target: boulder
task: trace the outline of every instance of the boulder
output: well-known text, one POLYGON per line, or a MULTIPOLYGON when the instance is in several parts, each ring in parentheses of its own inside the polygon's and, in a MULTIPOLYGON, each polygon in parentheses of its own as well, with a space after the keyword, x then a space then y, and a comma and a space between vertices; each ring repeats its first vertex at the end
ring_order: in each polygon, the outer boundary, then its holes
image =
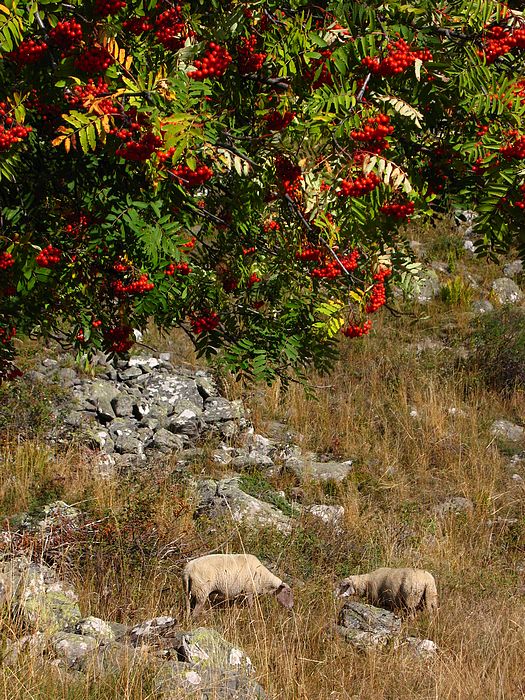
POLYGON ((73 628, 82 617, 77 602, 77 598, 73 590, 64 582, 59 580, 52 569, 41 563, 34 563, 24 556, 0 561, 0 604, 6 604, 11 606, 15 615, 19 616, 25 625, 39 631, 51 634, 69 628, 73 628))
POLYGON ((524 270, 523 263, 522 259, 518 259, 506 264, 503 268, 503 272, 506 278, 510 278, 518 276, 522 274, 524 270))
POLYGON ((229 643, 214 630, 203 628, 198 628, 190 632, 180 632, 175 648, 179 661, 166 663, 161 666, 154 679, 155 689, 164 700, 186 697, 201 700, 262 700, 267 697, 263 689, 253 679, 253 668, 250 660, 243 651, 229 643))
POLYGON ((94 637, 73 633, 61 632, 54 635, 51 644, 54 652, 59 659, 63 660, 67 668, 76 670, 80 670, 83 661, 92 651, 98 647, 99 642, 94 637))
POLYGON ((491 428, 491 433, 494 437, 503 439, 512 442, 520 442, 524 440, 525 436, 525 428, 509 421, 502 419, 493 422, 491 428))
POLYGON ((219 515, 230 515, 235 522, 246 522, 255 526, 271 526, 282 532, 290 532, 292 526, 291 519, 274 506, 244 492, 240 486, 240 475, 216 481, 210 480, 203 480, 198 483, 198 488, 200 499, 198 510, 199 514, 205 513, 212 517, 219 515))
POLYGON ((292 458, 285 462, 286 466, 296 473, 297 476, 303 479, 310 479, 314 481, 342 481, 353 471, 353 460, 348 460, 341 462, 332 461, 322 462, 298 458, 292 458))
POLYGON ((512 279, 505 277, 494 280, 491 289, 491 294, 494 300, 500 305, 513 304, 520 302, 523 298, 523 293, 516 283, 512 279))
POLYGON ((77 634, 94 638, 99 642, 105 643, 116 640, 120 636, 117 623, 110 623, 98 618, 90 616, 78 622, 75 629, 77 634))
POLYGON ((401 628, 401 619, 391 612, 371 605, 355 601, 347 601, 339 613, 336 630, 350 643, 360 649, 367 649, 385 645, 399 636, 401 628))
POLYGON ((345 513, 344 507, 339 505, 312 504, 303 508, 303 511, 316 518, 322 521, 327 525, 334 527, 339 527, 341 523, 345 513))
POLYGON ((129 635, 131 641, 133 645, 148 644, 167 637, 172 637, 178 628, 178 624, 175 618, 168 616, 160 616, 143 622, 135 626, 130 630, 129 635))

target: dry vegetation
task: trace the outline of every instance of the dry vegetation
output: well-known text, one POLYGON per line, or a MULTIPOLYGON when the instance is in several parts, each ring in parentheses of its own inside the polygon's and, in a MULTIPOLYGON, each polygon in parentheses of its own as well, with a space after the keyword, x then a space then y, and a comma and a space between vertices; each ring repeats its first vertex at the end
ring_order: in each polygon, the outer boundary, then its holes
MULTIPOLYGON (((131 624, 163 613, 181 617, 183 609, 179 575, 185 559, 211 551, 248 551, 276 564, 278 571, 294 585, 297 603, 292 614, 265 599, 254 609, 237 606, 207 612, 202 623, 216 628, 250 654, 261 683, 275 700, 396 700, 403 697, 418 700, 517 700, 525 697, 525 486, 510 479, 508 451, 490 435, 490 423, 496 418, 521 419, 525 414, 525 395, 518 389, 502 394, 486 386, 472 366, 453 350, 428 350, 417 356, 414 345, 428 337, 459 346, 470 322, 461 304, 443 301, 428 306, 428 316, 414 324, 410 317, 385 318, 372 338, 346 344, 332 377, 312 377, 317 400, 308 400, 300 386, 293 385, 286 394, 278 387, 252 389, 246 398, 257 430, 264 434, 279 419, 295 430, 302 446, 330 456, 355 459, 355 471, 345 483, 336 485, 301 484, 304 502, 341 503, 346 510, 343 536, 312 520, 302 520, 288 537, 267 529, 254 533, 225 521, 193 520, 193 488, 170 463, 120 482, 99 479, 90 468, 90 453, 75 447, 53 453, 42 442, 5 439, 0 457, 0 514, 10 515, 57 497, 80 504, 96 524, 74 536, 69 533, 42 548, 30 540, 22 545, 57 564, 78 590, 83 613, 131 624), (436 577, 442 602, 434 620, 421 616, 405 624, 410 633, 435 640, 441 651, 434 660, 417 660, 403 649, 359 653, 331 633, 337 610, 332 590, 338 578, 382 565, 427 567, 436 577), (451 496, 466 496, 475 504, 472 513, 436 518, 432 506, 451 496)), ((148 664, 93 682, 89 676, 66 680, 48 666, 41 670, 28 660, 15 669, 0 668, 0 698, 15 700, 54 698, 143 700, 154 697, 148 664)), ((269 481, 287 494, 300 485, 294 476, 285 472, 269 481)), ((483 264, 475 270, 487 278, 497 276, 497 269, 483 264)), ((455 262, 457 274, 466 274, 461 255, 455 262)), ((232 397, 242 393, 238 385, 228 387, 232 397)), ((218 470, 203 462, 196 470, 218 470)), ((14 634, 5 620, 4 635, 14 634)))

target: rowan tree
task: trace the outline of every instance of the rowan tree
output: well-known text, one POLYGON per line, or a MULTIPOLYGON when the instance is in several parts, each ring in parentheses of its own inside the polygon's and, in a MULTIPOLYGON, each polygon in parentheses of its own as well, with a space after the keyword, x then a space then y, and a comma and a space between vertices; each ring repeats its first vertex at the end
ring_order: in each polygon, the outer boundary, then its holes
POLYGON ((0 359, 3 376, 13 375, 14 333, 58 337, 84 354, 101 348, 110 353, 126 353, 133 344, 133 329, 143 329, 152 318, 162 330, 180 326, 192 337, 200 354, 217 354, 231 369, 268 381, 312 365, 322 370, 331 366, 341 334, 353 339, 368 333, 390 287, 411 263, 400 229, 408 220, 455 208, 477 210, 478 248, 491 255, 523 241, 525 202, 525 78, 525 20, 513 4, 475 0, 441 2, 237 1, 102 0, 61 2, 4 0, 0 8, 0 359))

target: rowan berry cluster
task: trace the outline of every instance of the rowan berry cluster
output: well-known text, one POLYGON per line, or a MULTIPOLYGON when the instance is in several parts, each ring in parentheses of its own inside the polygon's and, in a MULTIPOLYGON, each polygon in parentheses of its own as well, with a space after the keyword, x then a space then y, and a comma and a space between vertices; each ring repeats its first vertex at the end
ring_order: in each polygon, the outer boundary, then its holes
POLYGON ((250 246, 252 247, 244 248, 243 246, 242 251, 243 255, 246 256, 255 252, 256 251, 256 247, 254 246, 250 246))
POLYGON ((99 328, 102 324, 102 320, 98 319, 94 319, 91 324, 93 328, 99 328))
POLYGON ((157 155, 159 162, 163 163, 167 161, 167 160, 171 160, 175 151, 175 147, 170 147, 167 151, 163 152, 158 152, 157 155))
POLYGON ((335 193, 339 197, 361 197, 371 192, 381 183, 381 179, 374 173, 369 173, 368 175, 364 175, 351 180, 342 180, 340 184, 340 189, 335 193))
POLYGON ((106 349, 111 352, 118 353, 123 353, 128 351, 134 343, 130 338, 133 329, 126 325, 122 325, 103 331, 103 335, 105 342, 106 349))
POLYGON ((201 316, 195 316, 190 319, 190 324, 193 332, 198 335, 207 332, 213 331, 220 323, 220 318, 216 312, 209 312, 201 316))
POLYGON ((295 256, 297 260, 307 261, 320 262, 324 257, 324 252, 320 249, 312 246, 308 244, 303 246, 302 250, 298 251, 295 256))
POLYGON ((48 49, 48 46, 46 42, 32 39, 24 39, 16 49, 6 54, 9 59, 20 67, 32 64, 38 62, 46 53, 48 49))
POLYGON ((254 285, 262 281, 256 273, 252 273, 246 283, 247 288, 251 288, 254 285))
POLYGON ((4 271, 11 267, 15 264, 15 260, 10 252, 0 252, 0 271, 4 271))
POLYGON ((116 150, 116 155, 130 161, 143 162, 149 159, 163 143, 162 138, 150 132, 146 132, 137 141, 131 140, 126 141, 123 145, 116 150))
POLYGON ((95 0, 94 10, 95 14, 100 16, 105 17, 116 14, 127 5, 126 0, 95 0))
POLYGON ((64 52, 68 53, 69 52, 79 45, 82 40, 83 34, 81 25, 74 19, 59 21, 49 32, 49 38, 51 43, 56 46, 64 52))
POLYGON ((72 88, 65 91, 64 98, 71 107, 79 107, 83 106, 86 100, 102 95, 110 91, 108 85, 100 75, 95 82, 92 78, 89 78, 85 85, 76 85, 72 88))
POLYGON ((131 269, 131 267, 128 262, 121 260, 123 259, 118 259, 114 262, 113 267, 114 271, 123 273, 131 269))
POLYGON ((280 225, 277 221, 273 220, 269 220, 263 224, 263 230, 266 234, 272 231, 279 231, 280 229, 280 225))
POLYGON ((398 220, 408 220, 410 216, 414 213, 415 205, 413 201, 404 203, 398 202, 392 202, 384 204, 379 210, 386 215, 394 218, 398 220))
POLYGON ((166 268, 164 272, 167 276, 171 276, 177 273, 183 275, 187 275, 191 273, 191 268, 187 263, 183 262, 178 264, 170 263, 166 268))
POLYGON ((370 153, 378 154, 390 147, 385 137, 393 133, 394 128, 390 123, 390 118, 384 114, 380 114, 376 116, 368 118, 361 130, 353 130, 351 133, 352 138, 365 144, 370 153))
POLYGON ((391 76, 399 74, 403 72, 414 64, 418 59, 424 62, 431 61, 433 57, 431 53, 428 49, 418 50, 413 50, 405 40, 401 39, 387 46, 387 56, 382 59, 368 56, 362 59, 361 63, 372 73, 382 76, 391 76))
POLYGON ((525 49, 525 29, 521 28, 512 31, 507 28, 497 25, 489 29, 485 35, 483 47, 477 51, 478 55, 485 58, 486 62, 490 64, 495 62, 497 58, 510 52, 515 48, 521 49, 525 49))
POLYGON ((340 256, 337 261, 334 259, 329 261, 322 267, 315 268, 311 274, 312 277, 317 278, 333 279, 342 275, 344 270, 351 272, 357 268, 357 261, 359 257, 359 252, 355 250, 347 256, 340 256))
POLYGON ((138 35, 147 31, 150 31, 154 26, 150 19, 146 17, 135 17, 124 21, 122 26, 133 34, 138 35))
POLYGON ((522 211, 525 210, 525 184, 523 184, 518 188, 519 190, 521 195, 521 199, 516 201, 514 204, 514 206, 522 210, 522 211))
MULTIPOLYGON (((22 141, 32 131, 31 127, 25 127, 21 125, 16 125, 6 129, 3 125, 0 124, 0 152, 8 150, 12 146, 22 141)), ((8 122, 10 119, 9 117, 4 121, 8 122)))
POLYGON ((294 164, 286 157, 282 155, 277 155, 275 159, 276 174, 279 181, 284 192, 292 198, 298 193, 303 179, 302 172, 300 166, 294 164))
POLYGON ((9 343, 12 339, 12 338, 16 336, 16 327, 9 327, 5 328, 0 326, 0 343, 5 345, 9 343))
POLYGON ((62 253, 61 250, 50 244, 42 250, 36 257, 36 262, 38 266, 46 268, 51 268, 55 266, 60 263, 62 253))
POLYGON ((383 282, 377 282, 373 286, 367 303, 365 309, 368 314, 374 313, 386 303, 386 293, 385 286, 383 282))
POLYGON ((369 319, 361 324, 350 324, 345 328, 341 329, 341 333, 345 336, 350 338, 361 337, 368 334, 372 326, 372 323, 369 319))
POLYGON ((267 126, 270 131, 282 131, 291 123, 295 116, 296 112, 285 111, 283 114, 277 111, 273 111, 266 114, 263 118, 267 126))
POLYGON ((187 165, 179 165, 178 167, 171 171, 172 175, 179 180, 181 185, 186 189, 191 190, 203 184, 213 176, 213 170, 206 165, 200 164, 193 170, 187 165))
POLYGON ((267 57, 267 54, 263 52, 256 52, 257 38, 255 34, 251 34, 250 36, 241 38, 241 45, 237 48, 238 60, 238 66, 240 75, 247 75, 259 71, 262 67, 267 57))
POLYGON ((91 46, 85 50, 75 59, 74 64, 76 68, 87 73, 98 73, 106 71, 115 61, 105 48, 97 46, 91 46))
POLYGON ((64 226, 64 232, 72 236, 77 236, 86 229, 90 226, 93 220, 90 215, 82 212, 76 212, 69 216, 69 223, 64 226))
POLYGON ((509 138, 514 138, 514 141, 500 147, 499 151, 506 160, 509 160, 513 158, 521 159, 525 159, 525 135, 519 135, 517 131, 513 131, 508 134, 509 138))
POLYGON ((332 49, 324 49, 319 52, 322 57, 311 61, 307 70, 305 71, 304 76, 305 81, 313 83, 311 88, 315 90, 325 85, 329 86, 333 84, 333 78, 328 63, 327 63, 332 54, 332 49))
POLYGON ((202 59, 196 59, 193 63, 196 70, 188 72, 188 77, 199 80, 209 77, 219 77, 223 76, 232 60, 232 58, 227 49, 218 45, 214 42, 210 42, 207 50, 202 59))
POLYGON ((155 21, 155 36, 158 42, 166 48, 170 50, 176 51, 183 47, 187 38, 194 36, 194 32, 187 27, 182 15, 182 7, 178 5, 168 9, 159 15, 155 21))
POLYGON ((138 279, 126 284, 119 280, 111 283, 112 290, 115 295, 120 297, 144 294, 154 289, 154 283, 150 282, 147 274, 142 274, 138 279))

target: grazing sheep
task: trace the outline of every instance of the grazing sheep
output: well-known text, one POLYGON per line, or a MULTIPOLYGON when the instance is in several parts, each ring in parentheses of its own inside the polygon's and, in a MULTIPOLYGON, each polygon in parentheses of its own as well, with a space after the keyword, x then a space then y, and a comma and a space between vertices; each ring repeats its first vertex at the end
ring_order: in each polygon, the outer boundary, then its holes
POLYGON ((238 597, 245 597, 251 606, 254 595, 271 593, 275 595, 280 604, 289 609, 293 608, 293 595, 290 587, 266 568, 255 556, 248 554, 215 554, 197 558, 187 563, 183 572, 183 583, 188 615, 192 612, 194 616, 199 615, 210 595, 214 594, 224 600, 231 600, 238 597))
POLYGON ((432 612, 436 611, 438 606, 438 599, 435 579, 429 571, 409 568, 388 568, 384 567, 363 575, 354 575, 344 579, 339 585, 337 592, 340 597, 347 597, 353 595, 364 597, 372 604, 392 610, 403 610, 413 615, 417 610, 422 609, 432 612))

